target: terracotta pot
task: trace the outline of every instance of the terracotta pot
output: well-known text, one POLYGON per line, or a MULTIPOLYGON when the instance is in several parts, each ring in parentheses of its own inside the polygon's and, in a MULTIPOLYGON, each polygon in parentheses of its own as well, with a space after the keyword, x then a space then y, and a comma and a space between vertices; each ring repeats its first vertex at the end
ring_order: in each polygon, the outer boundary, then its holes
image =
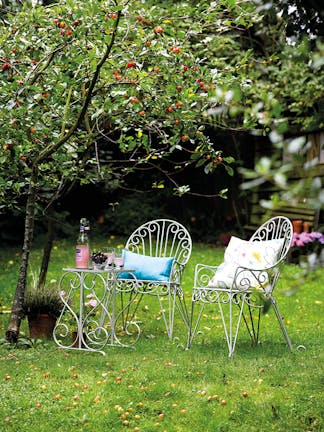
POLYGON ((303 230, 303 221, 301 220, 294 220, 292 221, 293 227, 293 231, 298 234, 300 234, 303 230))
POLYGON ((28 315, 28 321, 30 336, 30 338, 35 339, 39 338, 42 339, 48 339, 52 338, 53 334, 54 326, 55 328, 57 318, 51 314, 47 314, 43 313, 44 314, 28 315))
POLYGON ((303 231, 305 232, 309 232, 310 230, 310 224, 308 222, 304 222, 303 225, 303 231))

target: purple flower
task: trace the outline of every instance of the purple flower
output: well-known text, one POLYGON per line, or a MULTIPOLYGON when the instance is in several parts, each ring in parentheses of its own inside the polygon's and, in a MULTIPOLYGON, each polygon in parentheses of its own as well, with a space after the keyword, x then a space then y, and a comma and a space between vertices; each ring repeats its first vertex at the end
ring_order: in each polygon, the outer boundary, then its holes
POLYGON ((309 252, 318 251, 323 247, 324 243, 324 234, 316 231, 308 233, 309 232, 303 232, 299 234, 295 233, 293 234, 293 238, 291 244, 292 250, 300 251, 300 253, 305 253, 309 252))
POLYGON ((313 241, 314 240, 318 240, 319 243, 324 244, 324 234, 323 234, 319 232, 313 232, 311 233, 310 234, 310 235, 313 241))

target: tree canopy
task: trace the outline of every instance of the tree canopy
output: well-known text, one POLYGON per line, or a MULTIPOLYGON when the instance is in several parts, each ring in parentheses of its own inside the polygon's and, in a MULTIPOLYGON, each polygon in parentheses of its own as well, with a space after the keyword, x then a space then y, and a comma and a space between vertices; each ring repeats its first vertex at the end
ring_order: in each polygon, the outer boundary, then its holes
MULTIPOLYGON (((111 178, 143 164, 156 165, 177 155, 175 165, 178 170, 193 162, 206 166, 206 173, 223 164, 232 172, 221 152, 204 131, 210 119, 216 130, 239 131, 266 134, 275 128, 279 133, 312 131, 323 128, 323 89, 321 53, 323 48, 320 42, 312 50, 310 38, 288 45, 285 29, 291 20, 284 6, 276 2, 281 14, 275 9, 256 8, 255 2, 161 2, 157 5, 150 2, 65 2, 44 7, 27 3, 12 13, 3 8, 4 31, 1 36, 1 145, 0 206, 5 209, 23 204, 21 200, 28 188, 30 170, 34 160, 46 152, 52 153, 39 164, 38 189, 41 203, 48 205, 49 200, 63 192, 67 181, 93 182, 111 178), (103 64, 84 118, 70 136, 65 139, 78 117, 87 98, 91 77, 111 38, 116 26, 117 31, 107 60, 103 64), (112 151, 117 148, 122 152, 122 163, 113 164, 112 151), (56 145, 62 138, 67 141, 61 147, 56 145)), ((189 191, 190 187, 178 187, 178 193, 189 191)))

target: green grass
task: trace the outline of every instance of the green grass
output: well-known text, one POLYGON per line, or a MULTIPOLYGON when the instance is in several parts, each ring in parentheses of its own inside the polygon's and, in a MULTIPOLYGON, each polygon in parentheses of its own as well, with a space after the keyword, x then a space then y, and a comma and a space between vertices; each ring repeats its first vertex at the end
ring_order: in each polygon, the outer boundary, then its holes
MULTIPOLYGON (((206 432, 229 431, 324 431, 323 393, 322 290, 324 279, 324 268, 304 275, 298 266, 290 264, 285 267, 282 279, 277 288, 277 298, 294 346, 304 345, 306 349, 301 348, 290 354, 272 309, 262 319, 261 342, 258 347, 251 348, 248 335, 242 326, 233 360, 229 360, 219 317, 211 308, 207 309, 200 326, 201 333, 196 336, 190 350, 185 349, 186 334, 184 325, 177 319, 175 329, 175 338, 173 342, 168 341, 153 297, 146 296, 141 309, 142 334, 134 349, 105 347, 106 357, 96 353, 61 350, 52 342, 35 342, 29 350, 0 344, 0 432, 26 432, 37 428, 38 432, 67 431, 186 431, 206 432)), ((16 283, 20 250, 0 248, 0 303, 3 311, 10 309, 16 283)), ((194 268, 197 262, 216 264, 221 261, 223 250, 196 244, 184 277, 185 298, 190 299, 194 268)), ((63 266, 73 266, 74 254, 73 244, 67 240, 59 242, 53 252, 48 280, 53 286, 57 284, 63 266)), ((41 250, 36 249, 31 256, 31 270, 35 272, 40 262, 41 250)), ((0 339, 8 326, 9 314, 0 314, 0 339)), ((21 330, 28 334, 25 320, 21 330)))

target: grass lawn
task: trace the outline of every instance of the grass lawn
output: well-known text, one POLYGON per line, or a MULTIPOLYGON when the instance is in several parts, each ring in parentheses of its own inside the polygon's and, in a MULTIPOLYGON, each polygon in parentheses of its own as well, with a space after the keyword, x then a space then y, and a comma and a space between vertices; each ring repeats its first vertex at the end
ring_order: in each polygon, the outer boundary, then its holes
MULTIPOLYGON (((53 341, 45 342, 35 341, 29 349, 0 344, 0 432, 24 432, 36 429, 40 432, 64 431, 166 431, 170 432, 267 431, 324 431, 323 384, 323 310, 322 291, 324 284, 324 268, 305 274, 297 265, 287 264, 277 288, 277 299, 294 346, 304 346, 290 354, 272 309, 262 317, 261 342, 258 347, 251 347, 248 334, 242 326, 233 360, 229 359, 220 319, 216 310, 206 309, 200 327, 201 332, 195 338, 190 350, 185 349, 186 335, 185 327, 177 317, 173 342, 168 341, 155 299, 147 295, 141 304, 142 334, 134 349, 113 347, 105 347, 106 355, 58 349, 53 341)), ((2 312, 10 309, 17 278, 20 250, 3 247, 0 251, 0 303, 2 312)), ((188 301, 190 297, 195 263, 217 264, 221 262, 223 250, 196 243, 184 276, 184 290, 188 301)), ((57 243, 53 252, 47 281, 56 286, 63 266, 74 266, 74 244, 66 240, 57 243)), ((37 273, 42 251, 36 248, 32 253, 30 270, 37 273)), ((0 339, 4 336, 10 315, 2 313, 0 317, 0 339)), ((21 329, 28 336, 27 326, 24 320, 21 329)))

